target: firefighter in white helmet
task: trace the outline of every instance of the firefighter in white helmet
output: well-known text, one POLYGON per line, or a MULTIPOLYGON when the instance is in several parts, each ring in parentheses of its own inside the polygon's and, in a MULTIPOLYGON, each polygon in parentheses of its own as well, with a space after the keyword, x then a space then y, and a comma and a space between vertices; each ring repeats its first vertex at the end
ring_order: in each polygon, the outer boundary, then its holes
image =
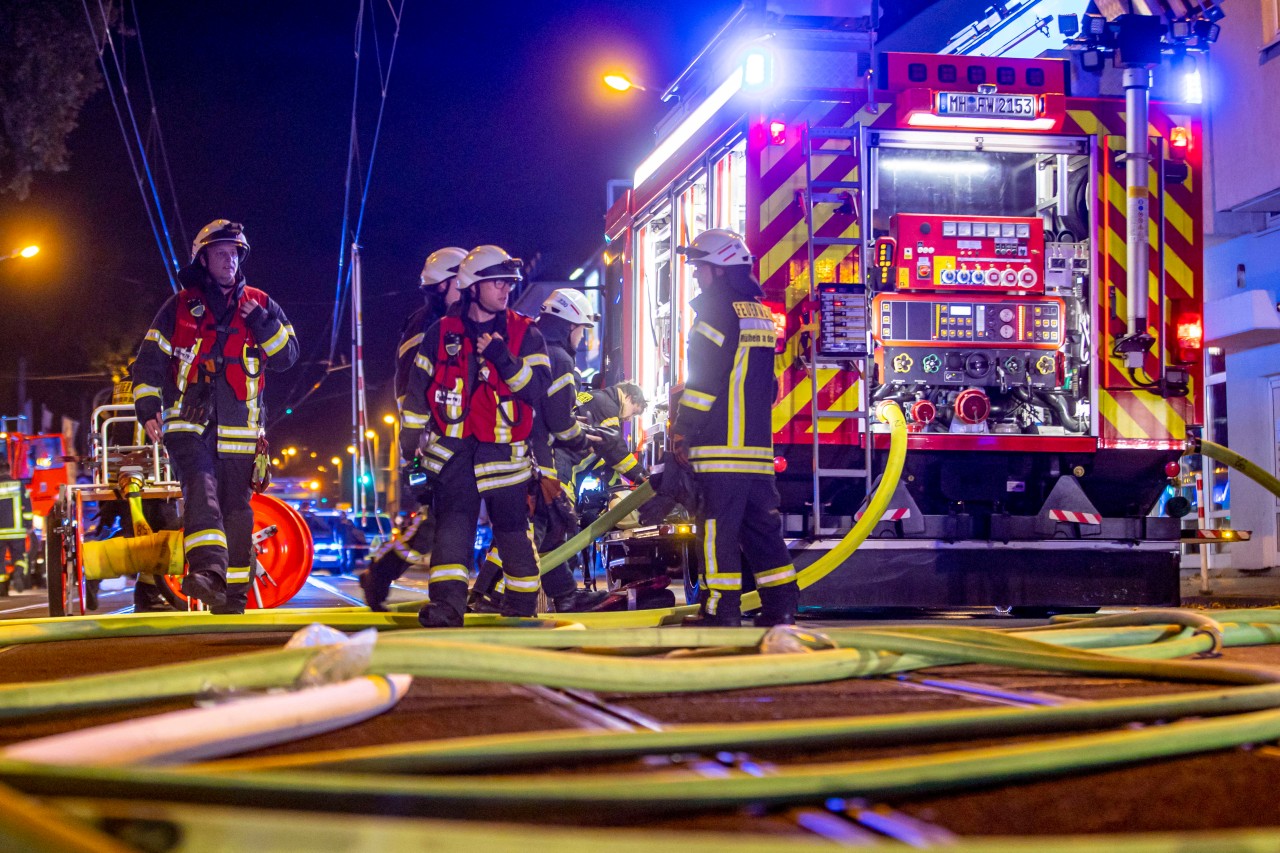
POLYGON ((795 571, 783 539, 773 461, 771 407, 763 403, 777 397, 773 367, 776 332, 771 312, 761 301, 762 289, 752 273, 752 256, 741 236, 725 229, 711 229, 696 236, 687 247, 676 248, 692 266, 701 292, 690 302, 696 318, 689 336, 687 381, 671 429, 670 448, 676 463, 693 469, 703 504, 704 560, 707 594, 698 623, 733 627, 741 623, 742 562, 752 569, 763 606, 755 624, 763 626, 794 623, 798 600, 795 571))
POLYGON ((140 347, 132 371, 136 416, 150 439, 164 442, 182 487, 184 546, 189 570, 180 587, 185 595, 202 601, 216 612, 237 613, 244 611, 251 579, 253 514, 249 501, 266 418, 262 394, 268 371, 284 370, 295 363, 298 353, 297 337, 279 305, 262 291, 248 286, 240 266, 250 250, 242 225, 220 218, 203 227, 192 244, 192 262, 177 274, 184 288, 162 305, 140 347))
MULTIPOLYGON (((429 511, 429 494, 418 487, 406 469, 402 471, 400 483, 400 509, 414 514, 407 527, 372 556, 369 567, 359 578, 367 604, 374 610, 383 610, 392 584, 411 564, 424 562, 429 555, 434 535, 434 518, 429 511)), ((466 250, 458 247, 445 247, 432 252, 425 260, 420 276, 420 291, 424 302, 408 318, 401 331, 397 352, 394 382, 397 407, 401 409, 413 370, 415 356, 427 329, 461 298, 457 283, 458 266, 466 255, 466 250)))
POLYGON ((418 457, 431 478, 436 531, 430 562, 429 584, 430 602, 418 614, 424 627, 460 627, 466 607, 469 575, 481 497, 487 505, 496 545, 502 557, 505 589, 502 607, 505 615, 528 616, 535 612, 539 583, 537 562, 528 535, 528 497, 535 470, 529 443, 534 409, 550 385, 549 361, 542 335, 530 321, 508 308, 511 289, 523 279, 522 263, 497 245, 482 245, 470 251, 458 266, 457 285, 463 296, 456 306, 428 329, 418 349, 401 413, 401 450, 406 459, 418 457))

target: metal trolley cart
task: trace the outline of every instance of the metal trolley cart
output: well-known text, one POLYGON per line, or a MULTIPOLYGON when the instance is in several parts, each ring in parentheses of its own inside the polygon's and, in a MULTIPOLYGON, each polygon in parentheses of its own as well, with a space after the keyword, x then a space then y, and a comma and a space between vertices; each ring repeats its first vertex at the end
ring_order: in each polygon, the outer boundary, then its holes
MULTIPOLYGON (((181 529, 175 509, 182 495, 162 445, 145 441, 136 425, 133 404, 114 404, 97 407, 92 416, 93 435, 89 461, 90 481, 61 485, 48 518, 45 555, 48 576, 49 610, 51 616, 80 615, 97 607, 89 582, 141 571, 162 576, 166 597, 182 608, 194 609, 200 605, 188 601, 179 590, 184 568, 181 529), (128 505, 122 538, 95 539, 84 525, 98 504, 119 500, 128 505), (126 433, 128 443, 113 442, 111 436, 126 433)), ((284 502, 264 494, 253 495, 255 560, 248 608, 272 608, 288 602, 305 584, 311 568, 313 546, 310 532, 300 514, 284 502)))

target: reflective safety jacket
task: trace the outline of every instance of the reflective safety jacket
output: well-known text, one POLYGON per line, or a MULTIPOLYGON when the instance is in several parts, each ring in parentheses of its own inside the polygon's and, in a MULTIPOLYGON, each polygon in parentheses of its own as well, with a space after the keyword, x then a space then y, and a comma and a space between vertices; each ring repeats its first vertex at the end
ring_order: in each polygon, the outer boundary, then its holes
POLYGON ((161 413, 163 434, 187 432, 203 435, 209 425, 216 427, 216 450, 221 455, 253 454, 265 419, 262 397, 266 370, 281 371, 293 365, 299 355, 296 334, 278 304, 260 290, 247 287, 240 276, 228 299, 199 265, 185 267, 178 276, 185 287, 163 305, 146 334, 132 369, 133 389, 137 418, 142 424, 161 413), (197 420, 183 407, 193 393, 203 396, 205 420, 197 420), (246 318, 240 316, 239 306, 245 299, 256 305, 246 318))
POLYGON ((0 540, 25 539, 27 534, 27 518, 30 508, 25 487, 20 480, 0 480, 0 540))
POLYGON ((773 475, 772 408, 777 386, 773 367, 776 330, 771 312, 760 300, 761 293, 758 283, 749 278, 739 284, 717 283, 690 301, 696 317, 688 346, 688 377, 676 413, 673 432, 685 436, 690 448, 690 461, 695 472, 773 475))
POLYGON ((401 447, 405 459, 412 459, 424 429, 430 427, 433 435, 457 438, 473 437, 483 443, 508 444, 526 441, 532 428, 533 406, 545 392, 549 383, 549 362, 542 336, 528 319, 510 310, 481 324, 452 311, 429 328, 420 344, 401 414, 401 447), (501 335, 506 345, 488 358, 476 351, 475 342, 485 333, 501 335))
POLYGON ((401 330, 396 357, 394 383, 397 406, 401 408, 413 369, 415 357, 427 329, 443 315, 442 299, 432 293, 408 318, 401 330))
POLYGON ((568 336, 573 327, 561 318, 545 315, 535 323, 545 340, 550 363, 550 383, 544 396, 535 407, 535 415, 530 440, 535 460, 542 476, 559 480, 559 461, 566 456, 576 458, 587 452, 588 445, 581 425, 575 415, 580 378, 568 336))
POLYGON ((573 482, 576 488, 588 474, 596 476, 610 486, 618 481, 617 475, 622 475, 633 481, 639 476, 645 475, 644 467, 621 435, 621 405, 616 387, 578 394, 577 418, 585 425, 602 427, 611 431, 611 438, 589 444, 585 453, 557 455, 557 465, 566 482, 573 482))

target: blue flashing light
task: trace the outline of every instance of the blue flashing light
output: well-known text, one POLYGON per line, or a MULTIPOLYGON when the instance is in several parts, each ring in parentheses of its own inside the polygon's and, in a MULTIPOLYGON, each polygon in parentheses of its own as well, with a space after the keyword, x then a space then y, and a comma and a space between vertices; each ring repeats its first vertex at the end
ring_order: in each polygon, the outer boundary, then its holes
POLYGON ((1182 100, 1188 104, 1202 104, 1204 99, 1204 89, 1202 76, 1198 67, 1192 65, 1191 69, 1184 74, 1182 81, 1182 100))
POLYGON ((743 64, 743 77, 742 82, 743 88, 748 90, 765 88, 773 84, 773 57, 768 51, 758 48, 753 48, 744 53, 743 64))

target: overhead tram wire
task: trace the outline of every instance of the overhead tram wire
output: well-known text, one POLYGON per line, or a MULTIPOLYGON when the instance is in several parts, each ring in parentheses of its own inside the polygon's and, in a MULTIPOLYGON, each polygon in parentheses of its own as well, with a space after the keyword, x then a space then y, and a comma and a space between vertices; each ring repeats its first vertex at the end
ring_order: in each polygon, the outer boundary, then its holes
MULTIPOLYGON (((388 4, 395 26, 389 58, 384 72, 381 61, 376 25, 371 24, 380 88, 380 103, 362 189, 354 232, 348 237, 348 226, 350 219, 350 200, 353 174, 357 169, 359 147, 357 118, 361 53, 364 25, 364 2, 357 17, 355 38, 356 74, 351 113, 351 125, 342 228, 343 241, 340 247, 339 272, 332 323, 329 360, 332 361, 336 352, 342 314, 351 282, 352 268, 344 262, 348 243, 359 245, 380 133, 389 87, 390 76, 398 43, 404 0, 400 0, 398 9, 392 8, 389 0, 388 4)), ((370 15, 372 19, 374 5, 370 3, 370 15)))
POLYGON ((164 263, 171 288, 175 293, 179 290, 176 275, 179 265, 157 188, 143 143, 129 95, 127 77, 114 41, 111 36, 108 13, 102 3, 98 0, 98 7, 103 29, 100 41, 87 0, 81 0, 91 34, 98 49, 98 59, 130 160, 156 242, 164 263), (117 97, 104 54, 109 51, 119 80, 120 98, 117 97), (120 104, 122 99, 133 132, 131 141, 129 131, 125 126, 120 104))
POLYGON ((191 243, 183 220, 162 130, 159 119, 157 106, 144 48, 137 10, 136 0, 130 4, 139 55, 143 70, 143 76, 147 89, 151 118, 149 132, 154 134, 161 163, 164 170, 179 232, 180 245, 185 246, 191 243))
POLYGON ((297 391, 304 381, 300 377, 288 396, 287 409, 294 409, 313 395, 328 376, 343 367, 335 365, 343 315, 353 270, 347 263, 347 248, 349 244, 358 244, 366 210, 374 159, 384 113, 391 71, 397 46, 404 5, 403 0, 395 7, 388 3, 395 26, 390 54, 384 72, 375 27, 373 36, 378 67, 381 99, 368 163, 366 167, 355 230, 350 233, 352 187, 359 171, 359 145, 358 122, 359 88, 365 18, 365 4, 363 0, 358 13, 354 37, 355 66, 347 170, 344 186, 344 198, 337 280, 331 318, 328 326, 329 340, 326 371, 298 398, 297 391))

